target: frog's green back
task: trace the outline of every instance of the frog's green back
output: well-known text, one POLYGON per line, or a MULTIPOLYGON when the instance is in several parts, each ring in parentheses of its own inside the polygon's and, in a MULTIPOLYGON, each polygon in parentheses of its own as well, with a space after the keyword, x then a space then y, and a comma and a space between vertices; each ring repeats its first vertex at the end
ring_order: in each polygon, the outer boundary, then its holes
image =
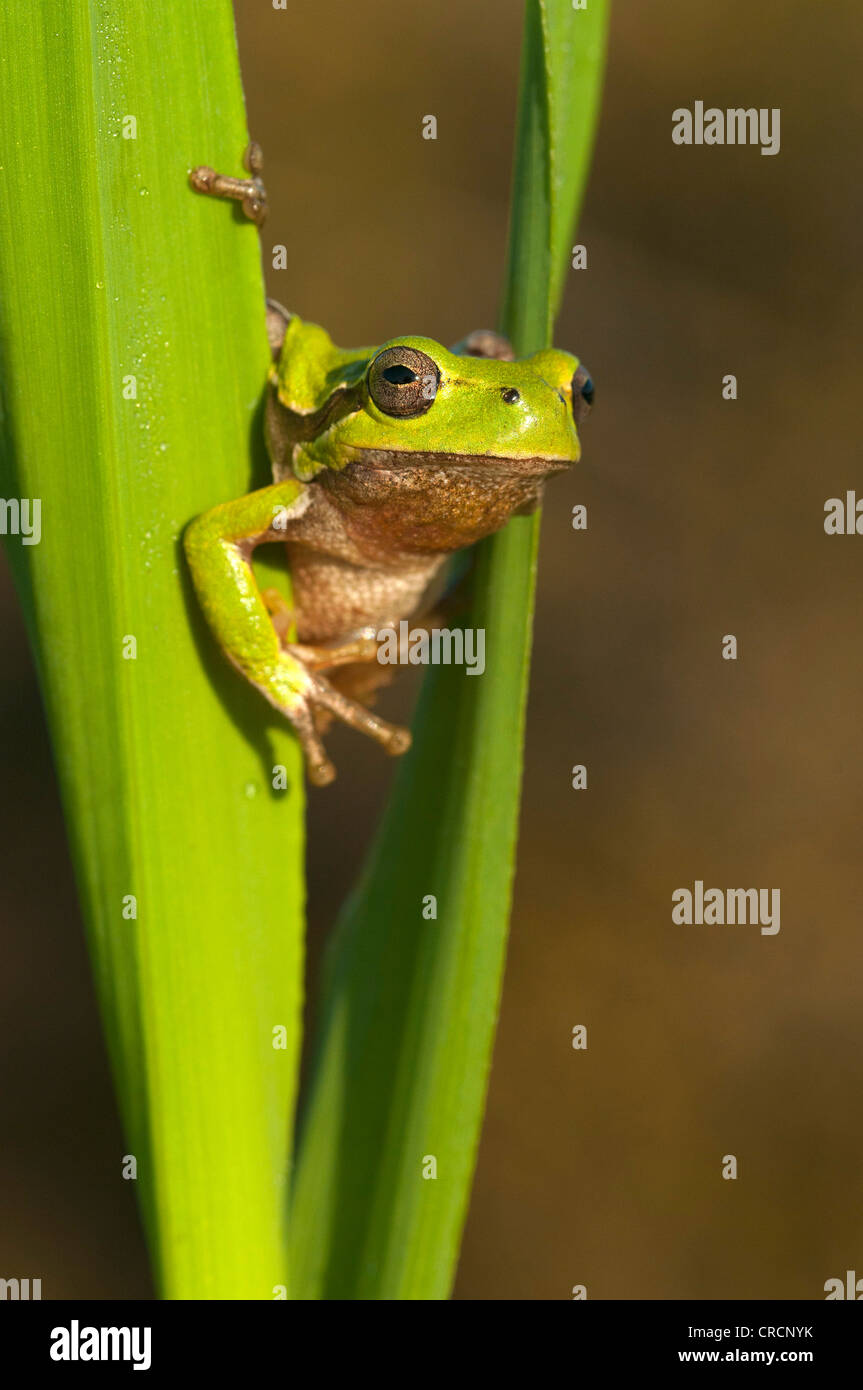
POLYGON ((278 362, 273 369, 279 400, 289 409, 300 414, 313 414, 322 409, 336 390, 353 385, 362 378, 366 365, 377 349, 372 347, 352 349, 343 349, 336 346, 325 329, 316 324, 305 322, 295 315, 288 322, 278 362))

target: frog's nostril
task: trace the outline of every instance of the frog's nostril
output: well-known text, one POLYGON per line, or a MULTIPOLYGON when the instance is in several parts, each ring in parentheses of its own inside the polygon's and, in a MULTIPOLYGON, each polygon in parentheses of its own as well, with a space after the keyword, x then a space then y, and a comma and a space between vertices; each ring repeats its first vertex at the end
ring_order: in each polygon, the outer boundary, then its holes
POLYGON ((576 423, 580 424, 587 417, 594 402, 594 384, 590 374, 584 366, 580 364, 572 379, 572 403, 573 413, 576 423))

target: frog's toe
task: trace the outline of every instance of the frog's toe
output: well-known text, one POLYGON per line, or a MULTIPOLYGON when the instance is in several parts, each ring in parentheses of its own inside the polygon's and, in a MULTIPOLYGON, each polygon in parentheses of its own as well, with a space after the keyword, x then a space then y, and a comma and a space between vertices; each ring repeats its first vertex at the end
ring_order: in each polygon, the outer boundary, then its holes
POLYGON ((336 779, 337 773, 335 766, 325 755, 320 761, 315 763, 308 761, 307 765, 309 781, 315 786, 322 787, 329 785, 336 779))
POLYGON ((400 755, 407 751, 411 746, 412 738, 410 731, 400 726, 390 726, 391 732, 389 740, 386 746, 387 752, 394 756, 400 755))
POLYGON ((411 736, 408 730, 390 723, 335 689, 329 682, 320 677, 316 677, 313 698, 315 702, 350 726, 374 739, 391 755, 400 755, 410 747, 411 736))
POLYGON ((309 781, 316 786, 325 786, 331 784, 336 778, 336 768, 327 755, 315 724, 315 720, 310 706, 304 703, 292 709, 290 718, 299 739, 303 752, 305 764, 309 781))

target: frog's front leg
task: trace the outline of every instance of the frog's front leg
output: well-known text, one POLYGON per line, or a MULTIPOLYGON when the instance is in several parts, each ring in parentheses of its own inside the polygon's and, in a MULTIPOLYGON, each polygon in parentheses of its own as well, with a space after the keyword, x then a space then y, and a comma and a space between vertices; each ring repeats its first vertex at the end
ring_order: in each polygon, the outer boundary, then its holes
POLYGON ((303 661, 303 647, 283 646, 257 584, 251 565, 251 554, 259 543, 284 540, 293 518, 299 518, 310 500, 306 486, 291 479, 214 508, 192 522, 185 535, 185 549, 197 595, 210 627, 230 661, 293 724, 303 748, 310 780, 318 786, 331 782, 336 773, 315 730, 314 709, 322 708, 377 740, 389 753, 400 754, 410 745, 410 733, 380 719, 333 688, 326 679, 310 668, 316 663, 303 661))

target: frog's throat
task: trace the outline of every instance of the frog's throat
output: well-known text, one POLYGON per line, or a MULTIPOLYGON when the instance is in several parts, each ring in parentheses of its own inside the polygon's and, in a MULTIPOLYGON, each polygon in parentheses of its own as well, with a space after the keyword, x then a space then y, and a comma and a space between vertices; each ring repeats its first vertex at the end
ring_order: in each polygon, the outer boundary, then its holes
POLYGON ((284 476, 289 472, 300 481, 309 483, 328 475, 362 472, 383 479, 389 477, 394 484, 404 483, 409 475, 429 477, 435 470, 459 473, 478 482, 485 482, 521 479, 541 479, 565 471, 577 462, 577 458, 543 455, 532 455, 520 457, 501 456, 490 453, 465 453, 453 451, 412 451, 353 446, 344 452, 344 458, 337 467, 307 453, 300 442, 288 456, 287 466, 280 469, 275 459, 274 466, 284 476))

